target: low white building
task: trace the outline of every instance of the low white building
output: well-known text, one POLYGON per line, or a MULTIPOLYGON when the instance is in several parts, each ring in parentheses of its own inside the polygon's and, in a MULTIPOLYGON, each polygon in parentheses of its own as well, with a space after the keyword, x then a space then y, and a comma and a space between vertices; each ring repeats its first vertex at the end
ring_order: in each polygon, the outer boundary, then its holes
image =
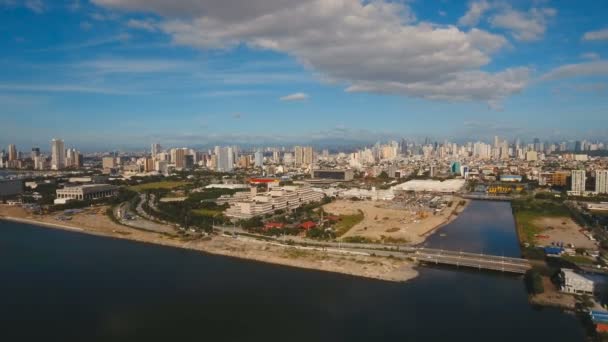
POLYGON ((252 188, 250 192, 237 192, 233 197, 223 196, 217 201, 220 203, 227 203, 231 205, 224 214, 228 217, 238 219, 248 219, 256 216, 269 214, 279 210, 293 210, 305 204, 319 201, 323 198, 323 194, 315 191, 309 187, 285 186, 283 187, 277 187, 273 188, 267 192, 258 193, 256 188, 252 188))
POLYGON ((452 193, 460 191, 464 186, 466 182, 464 179, 451 179, 442 181, 434 180, 413 180, 394 186, 391 190, 400 191, 428 192, 447 193, 452 193))
POLYGON ((113 185, 105 184, 86 184, 88 185, 71 186, 56 190, 56 195, 55 204, 64 204, 71 200, 89 200, 115 196, 118 192, 118 187, 113 185))
POLYGON ((592 295, 599 292, 601 288, 606 281, 603 277, 587 274, 583 274, 577 273, 571 269, 562 269, 561 274, 562 282, 561 291, 568 293, 577 294, 588 294, 592 295))

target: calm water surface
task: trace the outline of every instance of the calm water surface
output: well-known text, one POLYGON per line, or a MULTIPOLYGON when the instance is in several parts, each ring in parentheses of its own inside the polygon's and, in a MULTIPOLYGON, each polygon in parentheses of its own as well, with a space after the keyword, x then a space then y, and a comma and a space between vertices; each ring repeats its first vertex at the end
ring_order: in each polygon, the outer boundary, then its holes
MULTIPOLYGON (((449 269, 422 268, 416 280, 401 284, 361 279, 343 275, 294 269, 200 254, 195 252, 84 235, 0 221, 0 341, 328 341, 540 341, 582 341, 585 335, 575 317, 555 310, 536 310, 528 305, 522 279, 518 277, 449 269)), ((428 240, 428 246, 515 255, 519 253, 508 203, 474 202, 458 219, 428 240)))

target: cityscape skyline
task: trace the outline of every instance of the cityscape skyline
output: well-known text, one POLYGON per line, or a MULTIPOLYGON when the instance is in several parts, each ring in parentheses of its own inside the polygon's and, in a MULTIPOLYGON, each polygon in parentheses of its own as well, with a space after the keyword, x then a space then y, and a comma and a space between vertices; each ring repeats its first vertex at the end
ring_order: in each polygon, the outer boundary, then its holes
POLYGON ((434 3, 343 0, 329 3, 318 1, 287 2, 273 7, 272 1, 255 0, 238 11, 230 11, 234 3, 222 4, 211 1, 142 2, 133 0, 53 1, 0 1, 0 14, 8 34, 2 36, 5 54, 0 63, 0 103, 5 117, 0 129, 0 144, 41 145, 56 134, 87 149, 144 147, 156 140, 175 145, 249 144, 334 142, 343 145, 405 136, 454 140, 491 139, 494 135, 552 140, 599 139, 608 135, 606 108, 608 35, 601 2, 525 1, 504 2, 480 0, 434 3), (248 27, 251 33, 227 32, 222 27, 248 27), (272 18, 264 29, 260 27, 260 17, 272 18), (319 29, 325 34, 307 37, 304 33, 319 29), (304 14, 299 22, 290 16, 298 11, 304 14), (211 22, 213 27, 198 27, 200 22, 211 22), (360 26, 344 20, 355 17, 360 26), (292 30, 285 22, 298 22, 292 30), (315 20, 315 13, 326 13, 315 20), (339 35, 339 28, 350 34, 339 35))

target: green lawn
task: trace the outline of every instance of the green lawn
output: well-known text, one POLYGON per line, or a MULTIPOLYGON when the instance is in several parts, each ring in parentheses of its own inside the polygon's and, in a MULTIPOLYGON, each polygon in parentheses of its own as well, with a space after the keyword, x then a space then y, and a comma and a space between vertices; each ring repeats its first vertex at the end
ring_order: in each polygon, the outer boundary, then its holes
POLYGON ((210 209, 202 208, 200 209, 196 209, 192 210, 193 215, 202 216, 212 217, 220 215, 223 213, 223 210, 219 209, 210 209))
POLYGON ((343 235, 347 232, 353 227, 359 223, 364 219, 364 214, 360 209, 358 214, 348 215, 339 215, 340 219, 337 223, 335 227, 336 231, 336 236, 339 237, 343 235))
POLYGON ((129 189, 140 192, 148 190, 159 189, 165 189, 170 190, 189 184, 188 182, 184 181, 164 181, 160 182, 156 182, 143 184, 129 187, 129 189))

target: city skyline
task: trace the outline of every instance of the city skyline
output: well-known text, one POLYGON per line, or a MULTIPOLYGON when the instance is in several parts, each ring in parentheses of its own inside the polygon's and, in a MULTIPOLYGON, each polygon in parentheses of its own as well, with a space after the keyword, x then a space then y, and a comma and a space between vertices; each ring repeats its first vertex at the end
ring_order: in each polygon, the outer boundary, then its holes
POLYGON ((0 1, 0 16, 5 24, 3 39, 6 53, 0 63, 0 101, 5 119, 0 127, 0 144, 43 145, 56 134, 86 149, 142 148, 157 140, 171 145, 260 144, 372 143, 380 139, 431 136, 438 140, 487 140, 497 135, 513 138, 553 140, 596 139, 607 136, 608 128, 606 92, 608 69, 608 29, 601 2, 529 1, 502 2, 481 0, 428 3, 376 1, 369 3, 356 0, 281 2, 256 0, 236 11, 235 3, 175 1, 171 2, 126 0, 58 1, 0 1), (301 13, 301 20, 294 20, 293 14, 301 13))

